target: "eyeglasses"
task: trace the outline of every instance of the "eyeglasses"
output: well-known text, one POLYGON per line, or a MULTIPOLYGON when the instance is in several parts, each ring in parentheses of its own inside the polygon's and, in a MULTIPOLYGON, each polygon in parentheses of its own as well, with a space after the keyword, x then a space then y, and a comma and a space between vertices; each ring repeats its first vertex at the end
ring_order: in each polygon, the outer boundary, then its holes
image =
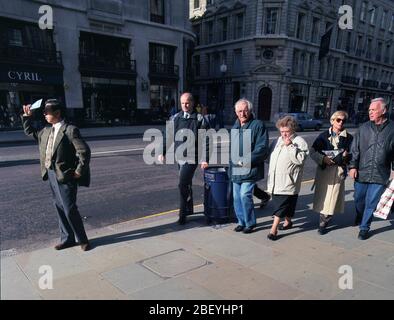
POLYGON ((343 122, 341 123, 346 123, 346 120, 341 118, 337 118, 334 120, 338 123, 343 122))

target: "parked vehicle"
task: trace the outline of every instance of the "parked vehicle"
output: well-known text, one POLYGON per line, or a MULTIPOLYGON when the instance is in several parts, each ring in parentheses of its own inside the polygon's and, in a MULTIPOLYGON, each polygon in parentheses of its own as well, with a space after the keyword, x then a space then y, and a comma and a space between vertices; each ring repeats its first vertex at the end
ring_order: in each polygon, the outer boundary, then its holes
POLYGON ((306 129, 313 129, 317 131, 319 131, 321 128, 323 124, 321 120, 314 119, 312 116, 305 112, 297 112, 293 113, 281 113, 279 114, 279 118, 283 118, 284 116, 289 115, 295 118, 298 124, 298 130, 296 131, 302 131, 306 129))

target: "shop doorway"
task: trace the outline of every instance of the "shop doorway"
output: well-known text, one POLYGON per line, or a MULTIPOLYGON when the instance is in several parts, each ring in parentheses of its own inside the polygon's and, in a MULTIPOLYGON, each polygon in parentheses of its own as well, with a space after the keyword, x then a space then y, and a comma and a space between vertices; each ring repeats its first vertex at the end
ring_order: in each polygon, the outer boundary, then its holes
POLYGON ((272 104, 272 91, 269 87, 265 87, 260 90, 259 94, 258 107, 258 119, 265 121, 269 121, 270 120, 272 104))

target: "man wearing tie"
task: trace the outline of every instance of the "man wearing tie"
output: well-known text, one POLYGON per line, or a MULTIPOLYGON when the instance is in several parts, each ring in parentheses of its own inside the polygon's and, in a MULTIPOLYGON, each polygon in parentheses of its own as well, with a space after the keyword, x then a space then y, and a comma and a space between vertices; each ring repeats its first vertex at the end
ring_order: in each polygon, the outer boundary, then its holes
POLYGON ((90 149, 81 136, 77 127, 67 124, 64 120, 64 109, 61 104, 57 99, 50 99, 45 102, 44 113, 46 121, 51 125, 46 127, 41 130, 37 130, 32 124, 32 110, 30 110, 31 105, 23 105, 23 126, 26 135, 34 137, 39 143, 41 172, 42 179, 49 181, 54 203, 58 214, 61 236, 60 243, 55 246, 55 250, 61 250, 76 245, 75 237, 76 237, 83 251, 89 250, 90 246, 76 202, 78 185, 88 187, 90 183, 90 171, 89 167, 90 155, 90 149))
MULTIPOLYGON (((198 129, 208 129, 209 125, 206 119, 199 113, 194 110, 194 99, 191 93, 186 92, 182 94, 180 99, 182 111, 174 115, 171 119, 174 125, 174 131, 175 135, 183 130, 188 129, 194 133, 195 153, 196 154, 192 155, 193 159, 183 160, 177 160, 179 169, 179 181, 180 201, 179 218, 178 223, 182 225, 186 223, 186 216, 193 214, 192 180, 199 161, 198 156, 198 129)), ((207 143, 205 161, 201 161, 200 166, 202 170, 208 167, 208 145, 207 143)), ((165 135, 164 140, 163 155, 159 155, 158 160, 163 163, 165 160, 166 142, 167 138, 165 135)), ((185 136, 183 141, 173 141, 176 150, 178 146, 185 142, 186 138, 185 136)))

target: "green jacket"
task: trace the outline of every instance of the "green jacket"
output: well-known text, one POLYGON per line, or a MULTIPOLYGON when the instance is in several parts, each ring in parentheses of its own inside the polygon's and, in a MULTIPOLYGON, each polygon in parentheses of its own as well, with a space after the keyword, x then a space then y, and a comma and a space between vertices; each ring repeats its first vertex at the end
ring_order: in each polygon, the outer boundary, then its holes
MULTIPOLYGON (((74 180, 75 179, 73 175, 74 171, 82 176, 76 181, 78 185, 88 187, 90 184, 90 171, 89 164, 91 153, 90 148, 82 138, 77 127, 64 123, 60 128, 55 140, 54 144, 52 160, 57 179, 59 183, 65 184, 74 180)), ((45 162, 46 148, 51 128, 49 125, 41 130, 38 130, 32 126, 31 117, 24 116, 22 119, 24 130, 26 135, 35 137, 33 138, 38 141, 40 153, 41 174, 43 181, 48 179, 47 169, 45 167, 45 162)))
POLYGON ((231 130, 230 157, 230 173, 232 182, 238 183, 247 182, 255 182, 264 178, 264 160, 269 156, 269 140, 268 133, 263 122, 252 117, 251 120, 241 127, 238 119, 231 130), (250 131, 251 143, 250 154, 243 154, 243 137, 245 134, 249 134, 250 131), (233 153, 245 157, 241 167, 238 165, 237 160, 232 157, 233 153), (237 144, 239 144, 239 149, 237 145, 237 144), (243 169, 238 171, 237 169, 243 169))

